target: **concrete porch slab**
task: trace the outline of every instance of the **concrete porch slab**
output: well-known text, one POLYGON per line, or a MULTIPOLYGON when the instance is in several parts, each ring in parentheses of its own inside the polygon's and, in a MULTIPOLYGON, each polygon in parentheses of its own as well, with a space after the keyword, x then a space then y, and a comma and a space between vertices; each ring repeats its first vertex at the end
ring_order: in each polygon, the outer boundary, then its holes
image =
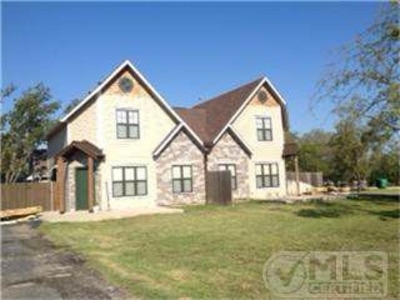
POLYGON ((80 211, 68 212, 61 214, 58 212, 44 212, 39 215, 39 218, 43 221, 54 223, 57 222, 86 222, 101 221, 106 220, 127 218, 144 215, 163 214, 168 214, 183 213, 183 209, 164 207, 156 206, 158 207, 144 208, 140 208, 121 210, 98 211, 91 213, 87 211, 80 211))

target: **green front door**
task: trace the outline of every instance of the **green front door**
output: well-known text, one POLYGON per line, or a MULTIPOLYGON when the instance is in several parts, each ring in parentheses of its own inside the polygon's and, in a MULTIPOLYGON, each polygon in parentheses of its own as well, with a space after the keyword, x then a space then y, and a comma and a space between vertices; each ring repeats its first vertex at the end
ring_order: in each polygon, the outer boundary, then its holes
POLYGON ((76 195, 76 210, 87 210, 88 208, 88 172, 87 168, 77 168, 76 171, 75 175, 76 195))

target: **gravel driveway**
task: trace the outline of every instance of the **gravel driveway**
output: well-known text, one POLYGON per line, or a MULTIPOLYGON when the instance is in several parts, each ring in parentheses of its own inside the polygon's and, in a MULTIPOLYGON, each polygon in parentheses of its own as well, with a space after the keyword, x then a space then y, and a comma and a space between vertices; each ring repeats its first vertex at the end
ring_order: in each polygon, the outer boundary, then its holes
POLYGON ((35 228, 39 224, 31 222, 22 224, 6 225, 1 225, 2 239, 1 268, 1 299, 114 299, 127 298, 121 289, 112 286, 105 281, 99 273, 87 267, 83 258, 71 252, 55 248, 52 243, 40 236, 35 228))

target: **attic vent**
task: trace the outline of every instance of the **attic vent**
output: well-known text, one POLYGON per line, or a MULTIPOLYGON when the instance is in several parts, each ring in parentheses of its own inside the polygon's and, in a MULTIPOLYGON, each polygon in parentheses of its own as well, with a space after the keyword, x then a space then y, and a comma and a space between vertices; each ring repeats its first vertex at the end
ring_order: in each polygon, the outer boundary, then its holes
POLYGON ((258 100, 262 103, 264 103, 267 99, 267 93, 264 91, 260 91, 258 94, 258 100))
POLYGON ((125 93, 130 93, 133 88, 133 83, 131 79, 127 77, 124 77, 119 80, 118 85, 121 91, 125 93))

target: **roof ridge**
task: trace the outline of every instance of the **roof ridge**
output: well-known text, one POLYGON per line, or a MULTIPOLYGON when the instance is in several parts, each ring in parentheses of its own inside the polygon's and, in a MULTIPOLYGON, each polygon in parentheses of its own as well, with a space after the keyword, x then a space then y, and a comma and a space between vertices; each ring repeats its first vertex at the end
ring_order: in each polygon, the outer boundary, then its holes
POLYGON ((256 79, 253 80, 230 89, 231 90, 227 90, 224 92, 220 93, 213 97, 203 101, 197 104, 193 105, 190 109, 195 108, 201 108, 197 106, 199 106, 203 105, 216 99, 222 96, 240 89, 245 87, 246 86, 253 84, 257 82, 261 82, 261 80, 264 80, 265 76, 261 76, 256 79))

